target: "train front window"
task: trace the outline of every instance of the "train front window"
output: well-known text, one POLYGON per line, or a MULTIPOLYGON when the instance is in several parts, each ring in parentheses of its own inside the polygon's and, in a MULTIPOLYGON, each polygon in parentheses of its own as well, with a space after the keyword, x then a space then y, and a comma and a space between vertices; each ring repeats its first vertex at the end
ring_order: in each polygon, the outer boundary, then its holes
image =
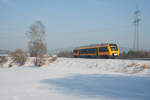
POLYGON ((117 45, 115 44, 110 44, 110 47, 112 51, 118 51, 117 45))
POLYGON ((79 51, 77 50, 73 50, 73 53, 77 53, 79 51))

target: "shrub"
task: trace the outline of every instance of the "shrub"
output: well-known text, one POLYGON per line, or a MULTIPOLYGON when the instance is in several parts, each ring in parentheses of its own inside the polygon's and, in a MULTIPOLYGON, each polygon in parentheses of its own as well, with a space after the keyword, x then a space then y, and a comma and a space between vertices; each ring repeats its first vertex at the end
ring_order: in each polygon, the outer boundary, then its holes
POLYGON ((61 51, 56 55, 59 57, 66 57, 70 58, 73 57, 72 52, 70 51, 61 51))
POLYGON ((13 65, 11 64, 9 64, 8 67, 9 68, 13 67, 13 65))
POLYGON ((135 51, 131 50, 129 51, 126 53, 127 52, 120 53, 120 56, 118 58, 124 59, 129 58, 146 58, 150 57, 150 50, 149 52, 145 51, 135 51))
POLYGON ((27 57, 25 53, 23 53, 25 52, 20 49, 17 49, 16 51, 11 54, 13 62, 15 62, 19 64, 20 66, 24 65, 27 59, 27 57))
POLYGON ((0 56, 0 65, 1 65, 7 62, 8 61, 8 57, 4 56, 0 56))

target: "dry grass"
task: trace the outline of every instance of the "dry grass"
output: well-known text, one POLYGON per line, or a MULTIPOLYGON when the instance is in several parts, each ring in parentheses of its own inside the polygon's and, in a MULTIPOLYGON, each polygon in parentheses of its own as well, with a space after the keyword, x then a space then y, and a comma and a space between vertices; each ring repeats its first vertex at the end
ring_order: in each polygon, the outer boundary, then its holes
POLYGON ((138 66, 140 65, 136 63, 132 63, 131 66, 131 67, 138 66))
POLYGON ((134 62, 132 63, 129 65, 128 64, 124 71, 125 72, 129 71, 127 70, 129 67, 133 67, 133 72, 134 74, 139 73, 139 72, 144 70, 145 69, 150 69, 150 66, 149 66, 145 64, 138 64, 134 62))
POLYGON ((140 70, 136 69, 134 70, 134 74, 139 73, 139 71, 140 70))
POLYGON ((41 67, 45 65, 46 63, 46 59, 42 59, 42 60, 39 65, 39 67, 41 67))
POLYGON ((142 66, 143 69, 146 69, 147 67, 146 63, 145 65, 144 63, 142 66))
POLYGON ((47 61, 49 62, 50 63, 51 63, 57 60, 57 57, 53 57, 47 61))
POLYGON ((139 64, 138 64, 134 62, 129 65, 126 66, 128 67, 132 67, 139 66, 139 64))

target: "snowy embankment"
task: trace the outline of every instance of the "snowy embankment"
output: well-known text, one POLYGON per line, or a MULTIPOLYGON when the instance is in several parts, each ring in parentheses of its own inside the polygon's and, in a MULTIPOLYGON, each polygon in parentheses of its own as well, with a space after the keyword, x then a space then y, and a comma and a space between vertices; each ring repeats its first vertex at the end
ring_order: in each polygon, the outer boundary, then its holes
MULTIPOLYGON (((46 60, 46 64, 43 66, 41 67, 48 67, 52 70, 62 71, 67 73, 71 73, 90 74, 119 74, 132 75, 130 74, 137 75, 144 75, 149 76, 150 74, 150 61, 138 60, 129 60, 111 59, 93 59, 75 58, 57 58, 57 60, 51 63, 52 62, 48 62, 50 61, 48 60, 52 58, 47 58, 46 60)), ((31 57, 29 57, 24 66, 24 67, 28 66, 32 66, 35 64, 33 63, 35 59, 31 57)), ((13 64, 10 58, 9 61, 7 63, 3 64, 3 67, 7 68, 11 63, 14 67, 18 67, 18 65, 14 63, 13 64)))
POLYGON ((58 58, 55 62, 51 63, 47 61, 45 66, 41 67, 37 67, 33 66, 34 58, 29 58, 27 62, 26 62, 24 66, 19 67, 15 63, 12 68, 7 68, 11 61, 11 60, 4 64, 2 69, 0 68, 0 100, 57 100, 150 100, 150 86, 149 88, 150 80, 150 61, 130 60, 106 59, 97 59, 65 58, 58 58))
POLYGON ((50 65, 52 69, 59 70, 66 72, 75 73, 81 73, 102 74, 126 74, 143 75, 150 75, 150 61, 134 60, 127 60, 111 59, 89 59, 73 58, 59 58, 59 59, 50 65))

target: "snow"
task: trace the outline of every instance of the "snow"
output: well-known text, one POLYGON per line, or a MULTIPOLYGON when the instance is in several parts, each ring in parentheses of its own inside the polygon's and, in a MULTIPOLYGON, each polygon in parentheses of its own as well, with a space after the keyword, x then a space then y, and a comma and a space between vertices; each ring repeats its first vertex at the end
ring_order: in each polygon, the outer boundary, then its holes
POLYGON ((150 90, 148 89, 150 89, 149 85, 150 83, 150 79, 149 79, 145 77, 138 77, 120 76, 106 75, 90 74, 86 75, 81 74, 83 75, 75 75, 63 78, 57 79, 51 79, 43 80, 42 82, 49 85, 52 84, 54 85, 56 89, 61 91, 61 92, 66 94, 74 95, 86 98, 92 98, 90 99, 97 98, 101 98, 104 100, 143 100, 149 100, 150 98, 150 94, 149 96, 150 90))
POLYGON ((20 67, 14 64, 14 66, 10 68, 7 68, 11 60, 10 60, 0 68, 0 100, 51 100, 49 99, 56 100, 150 100, 150 86, 149 88, 150 80, 150 61, 134 60, 130 60, 108 59, 92 59, 70 58, 58 58, 55 62, 51 63, 47 62, 45 66, 41 67, 37 67, 33 65, 34 58, 29 58, 25 65, 20 67))

